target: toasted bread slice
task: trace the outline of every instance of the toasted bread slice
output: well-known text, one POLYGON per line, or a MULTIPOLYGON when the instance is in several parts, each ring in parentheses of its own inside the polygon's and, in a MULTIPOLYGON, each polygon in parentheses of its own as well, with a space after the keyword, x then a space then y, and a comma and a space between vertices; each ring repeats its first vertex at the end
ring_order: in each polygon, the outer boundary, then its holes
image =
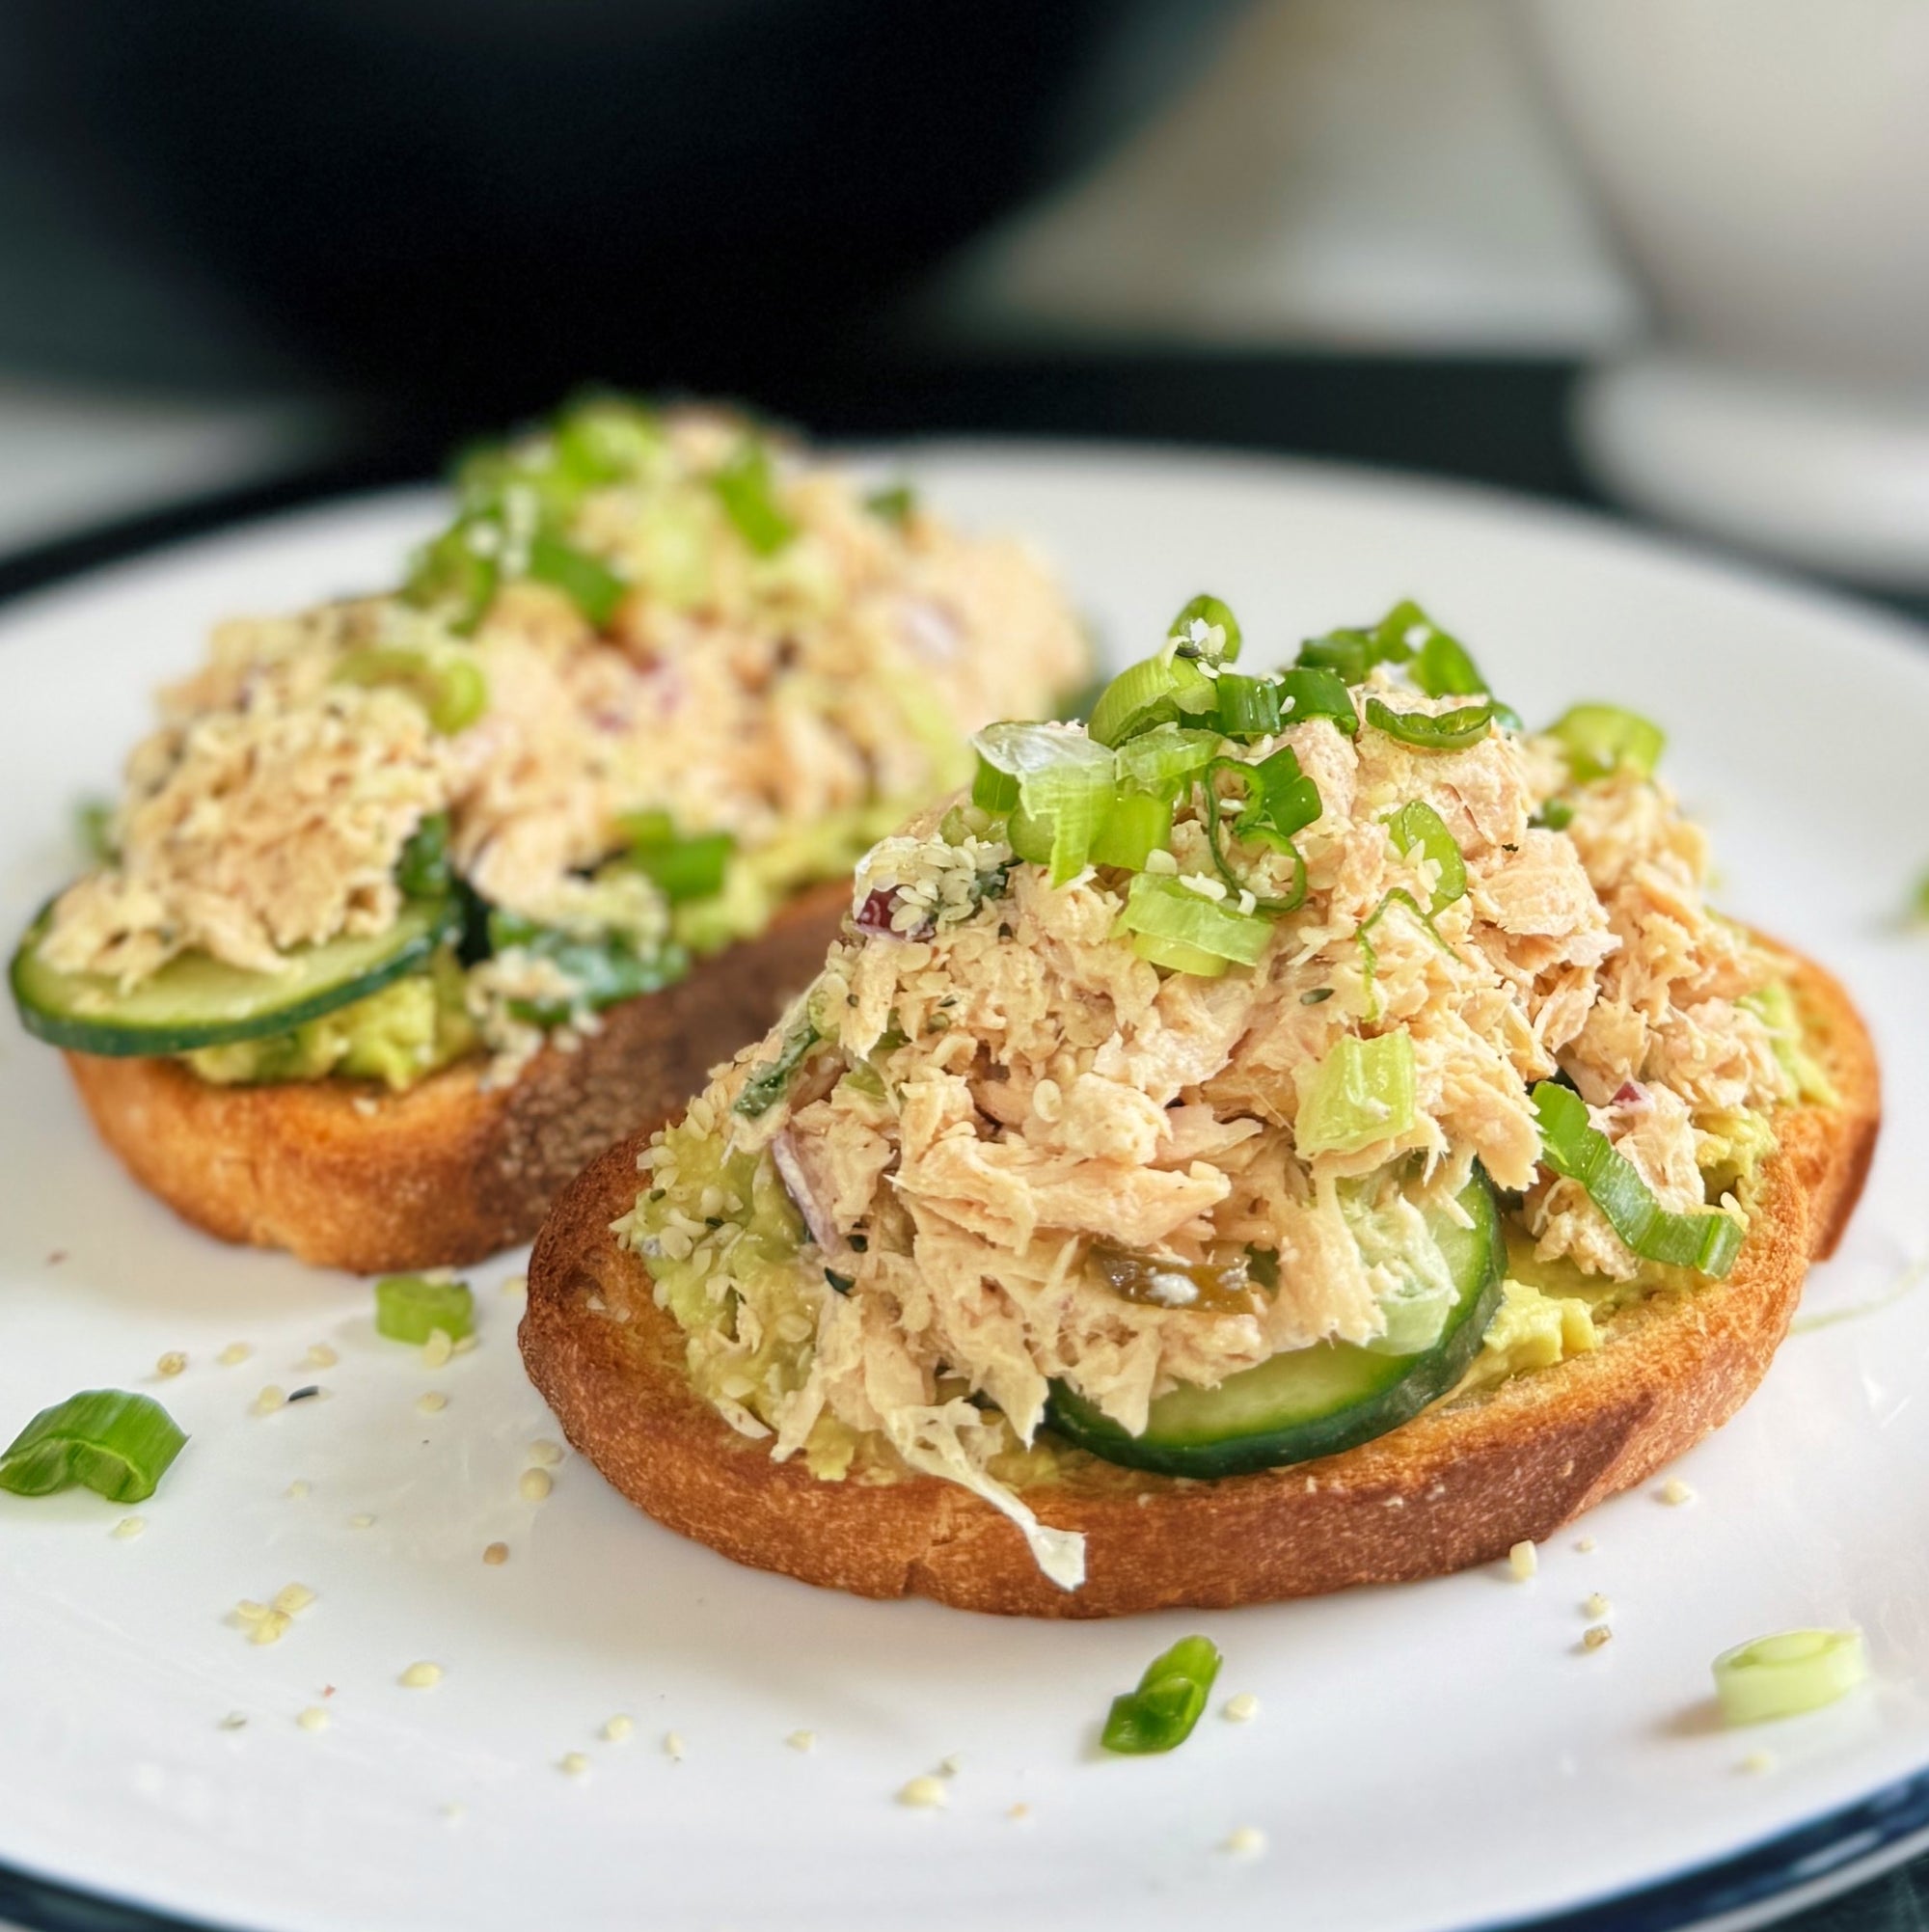
POLYGON ((521 1343, 530 1375, 574 1443, 629 1500, 667 1525, 741 1562, 871 1597, 924 1595, 958 1607, 1006 1614, 1089 1619, 1176 1606, 1227 1607, 1435 1575, 1503 1556, 1517 1539, 1540 1539, 1588 1508, 1640 1482, 1728 1418, 1758 1384, 1786 1331, 1809 1261, 1833 1251, 1863 1184, 1880 1119, 1879 1075, 1870 1037, 1842 989, 1819 967, 1791 958, 1790 974, 1811 1047, 1840 1092, 1840 1106, 1784 1108, 1748 1239, 1728 1279, 1644 1299, 1604 1322, 1600 1349, 1446 1402, 1387 1435, 1324 1460, 1206 1483, 1149 1475, 1067 1451, 1052 1477, 1022 1491, 1043 1522, 1087 1535, 1088 1580, 1069 1593, 1043 1578, 1018 1531, 986 1504, 953 1484, 909 1473, 884 1482, 826 1482, 733 1430, 687 1381, 682 1332, 652 1301, 643 1262, 615 1243, 609 1225, 635 1204, 642 1133, 612 1149, 561 1195, 534 1248, 521 1343))
POLYGON ((482 1060, 459 1062, 397 1095, 375 1083, 333 1079, 250 1087, 213 1086, 175 1060, 66 1055, 95 1128, 136 1179, 192 1223, 228 1240, 286 1249, 308 1262, 366 1273, 472 1262, 532 1237, 557 1191, 617 1134, 661 1117, 700 1086, 708 1069, 773 1025, 787 998, 810 981, 849 908, 849 886, 841 882, 815 887, 786 904, 765 933, 700 964, 684 982, 611 1008, 573 1052, 547 1045, 509 1085, 487 1087, 482 1060))

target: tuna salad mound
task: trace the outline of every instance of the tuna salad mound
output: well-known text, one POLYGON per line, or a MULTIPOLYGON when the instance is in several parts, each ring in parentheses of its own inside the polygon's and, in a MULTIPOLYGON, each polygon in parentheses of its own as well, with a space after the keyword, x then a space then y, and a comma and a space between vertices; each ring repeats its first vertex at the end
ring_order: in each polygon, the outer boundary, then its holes
POLYGON ((931 1474, 974 1491, 1022 1529, 1045 1574, 1073 1590, 1085 1568, 1081 1537, 1039 1524, 1021 1493, 1054 1459, 1082 1454, 1172 1475, 1216 1478, 1322 1456, 1391 1430, 1443 1399, 1594 1349, 1599 1321, 1635 1299, 1725 1277, 1736 1263, 1780 1105, 1831 1097, 1798 1026, 1781 959, 1703 904, 1707 844, 1654 772, 1662 733, 1627 710, 1588 703, 1535 734, 1492 695, 1468 651, 1408 603, 1375 626, 1314 639, 1283 673, 1245 675, 1233 613, 1209 597, 1183 611, 1159 653, 1111 682, 1087 726, 1000 723, 980 732, 973 791, 875 845, 857 866, 851 921, 816 981, 765 1041, 743 1051, 640 1156, 641 1194, 615 1233, 647 1265, 638 1279, 684 1330, 691 1383, 735 1429, 829 1482, 931 1474))
POLYGON ((1087 675, 1083 633, 1040 563, 1018 545, 963 538, 901 489, 871 496, 727 415, 601 398, 572 406, 539 433, 471 456, 459 471, 456 519, 421 551, 398 592, 219 627, 205 667, 161 695, 162 725, 130 757, 126 795, 103 824, 102 865, 60 895, 15 956, 14 988, 30 1029, 84 1053, 183 1055, 205 1081, 238 1084, 350 1076, 401 1089, 452 1061, 486 1055, 501 1085, 548 1039, 579 1041, 606 1007, 681 978, 692 959, 757 935, 804 884, 842 876, 878 834, 969 775, 966 732, 993 718, 1050 711, 1087 675))

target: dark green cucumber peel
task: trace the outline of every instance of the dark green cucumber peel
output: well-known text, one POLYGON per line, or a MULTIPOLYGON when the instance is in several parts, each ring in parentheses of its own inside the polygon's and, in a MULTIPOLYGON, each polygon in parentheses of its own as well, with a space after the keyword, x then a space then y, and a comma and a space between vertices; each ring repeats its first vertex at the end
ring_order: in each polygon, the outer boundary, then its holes
POLYGON ((1048 1424, 1069 1442, 1109 1461, 1175 1476, 1211 1479, 1300 1462, 1339 1453, 1399 1428, 1454 1388, 1472 1364, 1500 1302, 1507 1264, 1499 1205, 1484 1174, 1479 1167, 1457 1200, 1475 1225, 1465 1230, 1438 1221, 1432 1228, 1460 1292, 1438 1343, 1418 1356, 1393 1356, 1337 1341, 1285 1353, 1232 1376, 1216 1389, 1181 1387, 1154 1401, 1146 1430, 1133 1436, 1063 1383, 1053 1384, 1048 1424))
POLYGON ((292 952, 287 971, 272 974, 242 969, 199 954, 182 955, 124 994, 103 976, 59 973, 38 957, 50 913, 43 911, 21 940, 9 969, 13 995, 27 1032, 56 1047, 109 1057, 152 1057, 278 1034, 362 998, 408 973, 421 969, 460 926, 459 911, 452 897, 406 902, 393 926, 378 936, 341 938, 292 952))

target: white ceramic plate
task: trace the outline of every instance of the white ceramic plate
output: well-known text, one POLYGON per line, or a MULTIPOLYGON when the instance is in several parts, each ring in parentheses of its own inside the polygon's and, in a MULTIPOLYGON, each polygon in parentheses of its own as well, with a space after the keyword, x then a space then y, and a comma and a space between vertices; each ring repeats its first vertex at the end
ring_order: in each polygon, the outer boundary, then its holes
MULTIPOLYGON (((1929 1244, 1929 1036, 1920 1008, 1928 941, 1896 919, 1929 845, 1929 660, 1904 626, 1509 500, 1281 464, 1107 451, 931 449, 909 460, 931 498, 970 524, 1032 531, 1123 655, 1143 650, 1199 587, 1232 600, 1257 660, 1413 592, 1470 642, 1501 690, 1533 721, 1584 694, 1630 701, 1668 724, 1671 775, 1715 829, 1729 908, 1827 959, 1865 1005, 1885 1053, 1890 1116, 1867 1199, 1840 1259, 1813 1274, 1808 1311, 1887 1306, 1793 1338, 1744 1415, 1681 1464, 1692 1504, 1629 1494, 1550 1543, 1530 1584, 1490 1568, 1426 1585, 1236 1613, 1048 1626, 851 1600, 736 1567, 638 1517, 573 1456, 540 1506, 518 1497, 528 1443, 557 1432, 519 1371, 513 1257, 477 1270, 482 1346, 438 1374, 373 1335, 363 1285, 201 1238, 137 1191, 92 1141, 57 1059, 6 1025, 0 1044, 0 1435, 81 1386, 152 1388, 193 1435, 135 1540, 109 1535, 123 1511, 87 1496, 0 1501, 0 1866, 247 1932, 951 1931, 1003 1924, 1123 1932, 1179 1920, 1342 1932, 1434 1932, 1568 1913, 1648 1888, 1641 1923, 1744 1922, 1899 1854, 1929 1820, 1917 1779, 1929 1769, 1929 1299, 1896 1291, 1929 1244), (1830 1711, 1744 1736, 1713 1725, 1707 1662, 1734 1641, 1790 1625, 1853 1621, 1866 1629, 1878 1681, 1830 1711), (1256 1722, 1210 1720, 1173 1756, 1103 1760, 1097 1722, 1156 1649, 1198 1627, 1225 1650, 1221 1694, 1257 1693, 1256 1722), (283 1643, 253 1647, 224 1616, 296 1580, 319 1593, 283 1643), (956 1755, 945 1811, 910 1810, 893 1794, 956 1755), (1585 1653, 1583 1598, 1609 1596, 1613 1643, 1585 1653), (257 1391, 312 1383, 327 1397, 256 1417, 257 1391), (447 1671, 427 1692, 396 1682, 421 1658, 447 1671), (1239 1826, 1265 1833, 1263 1856, 1223 1848, 1239 1826), (173 1348, 191 1366, 161 1386, 152 1365, 173 1348), (628 1743, 598 1738, 616 1712, 637 1720, 628 1743), (319 1341, 340 1366, 303 1367, 319 1341)), ((0 920, 11 934, 78 862, 67 830, 77 795, 109 787, 156 681, 194 664, 209 621, 379 583, 436 508, 420 493, 285 516, 24 602, 0 626, 0 920)))

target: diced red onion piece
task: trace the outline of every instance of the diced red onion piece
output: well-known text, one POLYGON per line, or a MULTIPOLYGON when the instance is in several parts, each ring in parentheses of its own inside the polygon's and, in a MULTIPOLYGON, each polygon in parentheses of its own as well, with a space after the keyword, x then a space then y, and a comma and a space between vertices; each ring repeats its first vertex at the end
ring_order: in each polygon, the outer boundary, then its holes
POLYGON ((790 1129, 786 1128, 774 1136, 768 1147, 774 1163, 787 1191, 803 1219, 814 1242, 827 1255, 836 1256, 847 1252, 847 1245, 829 1210, 815 1192, 790 1129))

